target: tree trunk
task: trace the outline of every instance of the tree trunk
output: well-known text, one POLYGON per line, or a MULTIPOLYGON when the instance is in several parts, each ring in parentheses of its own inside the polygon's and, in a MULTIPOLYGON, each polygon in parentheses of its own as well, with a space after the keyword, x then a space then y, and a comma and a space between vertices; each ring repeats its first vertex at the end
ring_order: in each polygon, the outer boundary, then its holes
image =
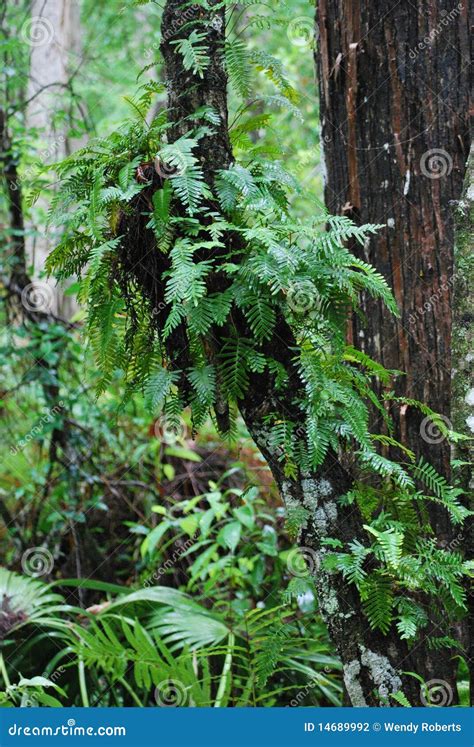
MULTIPOLYGON (((421 401, 442 415, 451 429, 451 315, 454 233, 452 201, 460 198, 469 144, 469 54, 467 4, 428 0, 394 4, 386 0, 318 0, 319 47, 318 63, 323 152, 326 173, 325 202, 330 213, 346 214, 359 224, 384 224, 363 248, 356 246, 350 248, 379 271, 391 283, 400 311, 399 320, 390 315, 376 299, 365 297, 363 303, 365 318, 354 315, 349 323, 349 341, 389 369, 401 370, 405 375, 397 378, 396 394, 421 401)), ((397 439, 450 479, 450 449, 447 441, 414 406, 391 409, 397 439)), ((446 512, 435 505, 429 508, 430 522, 441 545, 449 546, 456 538, 446 512)), ((454 686, 456 673, 446 654, 435 653, 419 656, 420 667, 425 656, 428 669, 454 686)), ((384 424, 374 414, 373 430, 383 432, 384 424)))
MULTIPOLYGON (((69 88, 71 75, 79 66, 80 3, 76 1, 66 0, 32 0, 29 24, 25 29, 26 39, 31 41, 30 67, 27 96, 28 103, 26 121, 28 128, 37 132, 40 144, 38 158, 43 165, 64 159, 69 152, 68 141, 69 118, 63 112, 70 106, 69 88)), ((56 239, 45 228, 40 218, 28 221, 26 238, 27 261, 32 265, 35 277, 43 271, 46 259, 56 239)), ((55 286, 51 288, 51 312, 69 318, 77 308, 70 297, 65 297, 60 288, 55 286)), ((35 205, 35 217, 48 210, 48 200, 41 196, 35 205)))
MULTIPOLYGON (((471 149, 465 181, 465 185, 461 198, 456 206, 456 242, 454 260, 453 336, 453 362, 452 413, 453 425, 457 432, 473 437, 474 431, 474 391, 472 387, 474 375, 474 298, 472 291, 474 284, 474 257, 472 249, 474 230, 474 144, 471 149)), ((472 469, 474 458, 472 442, 459 442, 456 448, 456 457, 472 464, 465 464, 462 470, 462 482, 466 489, 474 488, 472 469)))
MULTIPOLYGON (((416 680, 403 673, 415 669, 415 664, 406 644, 392 631, 386 636, 371 629, 363 613, 358 592, 343 580, 341 575, 323 570, 322 561, 326 551, 323 538, 332 537, 344 543, 363 535, 362 520, 355 506, 343 507, 336 501, 351 488, 352 479, 332 452, 316 474, 300 474, 294 479, 285 478, 277 453, 269 446, 268 429, 263 416, 270 409, 298 421, 302 413, 287 411, 291 405, 281 399, 270 374, 252 374, 249 386, 241 402, 240 411, 253 438, 267 460, 288 509, 304 508, 306 518, 298 540, 315 578, 321 612, 343 663, 346 688, 351 704, 358 706, 367 705, 378 706, 386 697, 389 705, 397 705, 390 695, 402 689, 413 704, 420 704, 420 688, 416 680)), ((169 138, 173 140, 186 134, 197 122, 190 118, 200 106, 212 107, 220 116, 220 125, 213 125, 213 132, 200 140, 197 151, 207 182, 211 187, 216 172, 229 166, 233 160, 228 133, 226 76, 222 56, 225 28, 224 11, 217 0, 210 3, 211 9, 207 10, 200 6, 190 6, 182 0, 167 0, 163 15, 161 51, 164 59, 170 123, 169 138), (190 34, 194 29, 206 34, 204 39, 211 62, 200 77, 185 69, 182 58, 172 41, 190 34)), ((284 318, 279 318, 273 339, 266 343, 265 354, 280 362, 286 369, 293 391, 304 390, 293 362, 293 350, 296 344, 291 330, 284 318)), ((151 266, 136 271, 136 279, 152 302, 160 295, 160 280, 151 266)), ((236 310, 233 320, 239 334, 245 336, 250 333, 236 310)), ((226 332, 225 328, 213 331, 214 345, 222 345, 226 332)), ((219 273, 215 273, 213 290, 221 290, 219 273)), ((229 235, 228 242, 236 241, 235 237, 229 235)), ((179 340, 186 345, 185 337, 179 340)))
MULTIPOLYGON (((474 298, 472 291, 474 284, 474 255, 473 251, 474 221, 474 144, 471 149, 462 197, 457 204, 455 217, 456 233, 454 264, 453 330, 452 341, 453 363, 452 396, 452 419, 455 430, 473 438, 474 431, 474 298)), ((472 468, 474 461, 474 452, 473 441, 462 441, 455 446, 455 457, 463 463, 460 469, 461 485, 471 497, 470 509, 474 511, 474 476, 472 468)), ((458 534, 456 545, 465 544, 468 557, 474 557, 474 522, 471 517, 467 528, 458 534)), ((474 675, 474 636, 471 630, 470 641, 466 641, 471 671, 471 683, 474 675)), ((474 593, 468 596, 471 620, 474 619, 474 593)), ((471 701, 474 705, 474 687, 471 687, 471 701)))
MULTIPOLYGON (((451 358, 451 301, 454 233, 451 202, 460 198, 469 144, 468 118, 469 102, 469 54, 467 4, 454 5, 446 0, 423 0, 395 4, 387 0, 319 0, 319 76, 322 137, 326 169, 325 200, 330 213, 346 213, 358 223, 385 224, 363 249, 356 250, 390 281, 400 309, 400 320, 390 316, 377 300, 365 298, 366 319, 352 317, 349 334, 355 344, 386 367, 404 372, 397 385, 398 393, 425 403, 450 420, 451 358)), ((440 433, 433 433, 421 414, 410 406, 394 414, 399 441, 432 463, 440 473, 449 476, 450 447, 440 433)), ((438 511, 434 519, 441 532, 448 528, 438 511)))

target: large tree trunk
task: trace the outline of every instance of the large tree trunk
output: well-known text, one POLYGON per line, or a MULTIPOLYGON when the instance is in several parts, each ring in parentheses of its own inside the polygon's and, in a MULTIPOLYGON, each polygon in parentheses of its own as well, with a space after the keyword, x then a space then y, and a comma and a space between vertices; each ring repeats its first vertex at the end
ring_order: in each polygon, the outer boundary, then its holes
MULTIPOLYGON (((385 697, 391 705, 397 705, 389 696, 402 689, 413 704, 420 704, 420 688, 415 679, 403 673, 418 668, 405 643, 392 631, 386 636, 371 630, 361 608, 359 596, 354 587, 344 582, 341 575, 324 571, 322 565, 325 549, 322 539, 332 537, 345 543, 358 537, 362 539, 362 520, 355 506, 343 507, 336 502, 351 486, 352 480, 335 455, 331 453, 316 474, 300 474, 294 479, 285 478, 277 453, 269 447, 268 430, 264 417, 269 408, 295 420, 302 416, 299 412, 289 413, 289 401, 282 401, 270 374, 253 374, 248 389, 241 402, 241 412, 252 436, 268 462, 288 509, 304 507, 307 518, 300 532, 299 542, 314 574, 321 611, 343 664, 346 689, 352 705, 379 705, 385 697)), ((233 159, 228 136, 226 78, 222 57, 225 28, 224 11, 217 0, 206 10, 200 6, 190 6, 183 0, 168 0, 163 13, 161 50, 164 59, 170 121, 170 140, 182 136, 197 124, 189 117, 201 106, 211 106, 220 116, 220 125, 213 125, 213 133, 200 140, 197 152, 206 178, 211 187, 216 172, 229 166, 233 159), (173 41, 191 33, 194 28, 206 34, 205 41, 211 61, 201 78, 186 69, 173 41), (182 20, 185 8, 187 24, 183 26, 182 20)), ((280 318, 273 339, 266 343, 265 353, 281 363, 286 369, 294 392, 303 387, 293 364, 294 337, 286 321, 280 318)), ((144 292, 152 301, 159 296, 161 280, 150 266, 142 266, 134 273, 144 292)), ((242 337, 249 333, 236 311, 233 321, 242 337)), ((222 344, 226 328, 213 331, 214 345, 222 344)), ((213 290, 221 290, 219 273, 215 273, 213 290)), ((175 344, 186 344, 185 329, 175 344)), ((236 241, 235 237, 228 236, 228 242, 236 241)))
MULTIPOLYGON (((353 317, 349 333, 356 345, 390 369, 402 370, 406 375, 398 379, 398 393, 423 402, 450 420, 451 358, 451 301, 454 237, 451 201, 460 198, 468 150, 469 58, 467 3, 454 5, 446 0, 418 0, 408 3, 394 3, 389 0, 319 0, 319 75, 323 149, 326 168, 325 200, 330 213, 350 215, 357 223, 386 224, 359 252, 390 281, 400 309, 400 320, 393 318, 376 299, 365 299, 366 320, 353 317)), ((394 413, 398 436, 403 443, 433 464, 440 472, 449 475, 449 446, 439 433, 433 433, 413 407, 394 413)), ((438 529, 446 529, 446 523, 437 515, 438 529)))
MULTIPOLYGON (((418 0, 408 3, 393 3, 388 0, 318 0, 319 47, 318 61, 323 153, 326 173, 325 200, 330 213, 346 214, 359 224, 384 224, 380 231, 362 247, 350 247, 385 276, 392 286, 400 311, 400 319, 393 318, 375 298, 364 298, 365 319, 354 315, 349 324, 349 338, 352 343, 388 368, 405 372, 396 382, 396 394, 421 401, 440 413, 451 428, 451 316, 454 232, 452 201, 460 198, 469 144, 469 53, 467 4, 453 4, 445 0, 418 0)), ((418 456, 430 462, 443 476, 450 477, 450 450, 448 442, 415 407, 403 406, 390 411, 395 423, 395 436, 418 456)), ((430 521, 441 544, 447 546, 456 539, 446 511, 434 505, 429 508, 430 521)), ((427 667, 454 686, 454 666, 438 653, 426 656, 427 667)), ((381 419, 374 414, 373 429, 383 431, 381 419)))

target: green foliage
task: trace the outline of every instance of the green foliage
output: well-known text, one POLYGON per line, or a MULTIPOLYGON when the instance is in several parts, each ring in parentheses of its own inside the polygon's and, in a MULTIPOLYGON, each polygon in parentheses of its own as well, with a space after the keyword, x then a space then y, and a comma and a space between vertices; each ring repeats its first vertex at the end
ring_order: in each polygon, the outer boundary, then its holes
MULTIPOLYGON (((159 113, 148 129, 135 122, 100 143, 100 156, 94 144, 68 158, 59 168, 64 181, 64 196, 77 204, 65 238, 49 258, 48 267, 63 276, 71 272, 86 272, 80 297, 89 299, 89 327, 96 360, 103 373, 100 391, 106 388, 116 368, 125 369, 125 378, 131 385, 149 389, 148 378, 155 382, 154 359, 160 357, 170 371, 166 342, 184 323, 193 364, 172 383, 181 388, 186 377, 194 390, 198 372, 212 364, 217 385, 207 389, 207 397, 191 399, 197 424, 225 398, 231 413, 246 395, 252 373, 268 370, 273 378, 277 361, 264 352, 266 341, 271 340, 278 315, 287 317, 300 344, 295 361, 307 392, 304 401, 296 400, 285 380, 275 377, 276 388, 306 420, 306 434, 302 437, 301 423, 286 421, 285 449, 286 469, 290 475, 295 463, 302 469, 315 469, 324 459, 328 449, 355 441, 363 448, 362 458, 383 473, 385 466, 378 459, 368 435, 368 410, 364 400, 374 400, 370 379, 376 375, 385 380, 390 373, 344 344, 343 327, 347 304, 357 305, 361 289, 382 297, 393 311, 395 305, 385 280, 347 251, 345 243, 350 237, 362 242, 377 226, 357 227, 345 217, 332 217, 293 224, 287 205, 291 192, 300 189, 279 163, 254 155, 216 175, 215 190, 223 212, 208 207, 209 192, 194 152, 208 126, 203 124, 170 145, 162 142, 167 125, 159 113), (129 289, 123 294, 124 272, 116 272, 127 252, 125 236, 113 234, 115 210, 126 211, 130 193, 143 187, 129 184, 138 162, 155 158, 171 170, 164 188, 154 193, 150 219, 161 252, 168 256, 164 300, 167 311, 161 330, 146 317, 151 312, 145 299, 141 305, 130 275, 125 281, 129 289), (136 345, 140 326, 155 330, 154 353, 150 356, 150 340, 144 337, 150 369, 131 373, 132 362, 141 357, 136 345), (205 337, 212 328, 226 328, 222 348, 209 358, 205 337), (247 320, 250 338, 235 335, 231 319, 235 309, 239 309, 247 320), (211 291, 209 285, 217 269, 227 278, 224 290, 211 291), (235 249, 223 241, 224 234, 235 236, 235 249), (88 216, 89 228, 80 229, 81 215, 88 216), (185 212, 172 214, 173 199, 185 212), (329 231, 321 224, 328 219, 329 231)), ((267 61, 272 76, 282 85, 276 64, 267 61)), ((206 120, 211 115, 208 111, 195 115, 206 120)), ((275 424, 270 413, 267 418, 271 429, 275 424)))
POLYGON ((206 38, 206 34, 193 30, 187 37, 179 40, 171 41, 171 45, 176 45, 178 51, 183 59, 183 64, 186 70, 192 70, 194 74, 202 78, 206 69, 210 63, 206 45, 202 43, 206 38))
MULTIPOLYGON (((389 387, 393 373, 344 342, 344 331, 348 308, 358 309, 362 290, 382 299, 394 314, 397 306, 383 277, 347 251, 349 241, 365 242, 378 226, 356 226, 346 218, 323 215, 310 194, 321 187, 314 152, 317 104, 296 92, 294 81, 311 76, 312 57, 287 44, 282 65, 280 37, 266 34, 247 44, 235 23, 225 44, 225 62, 233 94, 230 135, 237 161, 206 184, 198 156, 203 140, 220 122, 219 114, 206 108, 196 111, 188 135, 170 143, 166 111, 155 108, 164 86, 149 80, 133 98, 113 95, 131 87, 141 64, 134 45, 124 43, 145 27, 153 39, 148 10, 114 26, 122 5, 113 1, 102 8, 86 0, 84 19, 90 42, 101 37, 101 46, 79 87, 98 138, 60 164, 61 191, 51 199, 51 223, 65 229, 47 264, 61 282, 79 276, 79 300, 87 306, 86 329, 98 374, 74 332, 55 325, 43 330, 14 330, 21 347, 2 341, 1 360, 16 359, 6 378, 12 390, 21 380, 22 412, 41 419, 56 386, 66 401, 66 416, 58 415, 32 441, 26 453, 15 453, 2 484, 14 509, 24 509, 7 555, 17 561, 17 547, 39 536, 53 541, 60 559, 69 527, 83 529, 88 511, 102 512, 109 522, 114 504, 131 501, 142 517, 126 517, 132 539, 118 556, 121 577, 156 581, 155 572, 194 597, 164 586, 118 591, 91 581, 90 590, 121 595, 93 615, 72 609, 46 585, 0 570, 0 604, 7 629, 8 666, 31 676, 6 685, 1 703, 20 705, 96 704, 105 705, 155 705, 154 686, 178 680, 185 705, 281 705, 311 682, 308 704, 340 704, 339 662, 332 656, 326 633, 314 610, 314 590, 308 577, 288 579, 285 560, 289 544, 279 528, 280 514, 251 491, 228 489, 214 483, 205 494, 164 507, 154 483, 175 475, 175 466, 161 457, 201 460, 182 439, 168 447, 147 434, 159 431, 150 419, 162 414, 173 425, 191 408, 193 429, 202 428, 209 415, 225 429, 222 412, 230 411, 229 433, 237 432, 235 417, 256 373, 268 373, 277 395, 298 416, 282 420, 281 413, 267 411, 268 442, 291 480, 321 465, 330 449, 357 460, 363 478, 344 499, 357 505, 364 517, 366 533, 346 544, 326 537, 327 567, 358 588, 370 625, 386 633, 393 624, 411 646, 429 622, 457 621, 466 611, 465 583, 473 568, 457 550, 438 547, 427 522, 426 502, 436 503, 460 526, 469 515, 457 490, 394 438, 384 405, 373 393, 374 378, 389 387), (291 374, 269 351, 280 318, 289 321, 295 340, 291 374), (145 265, 162 285, 160 297, 146 298, 132 271, 145 265), (377 408, 387 426, 387 434, 369 433, 368 406, 377 408), (395 463, 378 453, 378 446, 399 448, 407 464, 395 463), (180 350, 185 337, 190 358, 178 366, 169 351, 180 350), (50 679, 59 661, 65 663, 64 688, 50 679), (246 336, 236 334, 235 318, 245 319, 246 336), (304 393, 295 396, 294 375, 302 381, 304 393), (30 372, 38 359, 47 363, 36 369, 36 382, 30 372), (104 397, 97 402, 87 395, 91 388, 104 397), (85 356, 87 376, 78 363, 85 356)), ((194 29, 187 38, 173 40, 186 70, 202 80, 210 63, 203 33, 194 29)), ((10 122, 16 138, 11 154, 29 176, 35 133, 25 134, 15 108, 10 122)), ((8 39, 5 53, 18 74, 7 76, 9 93, 23 89, 28 55, 8 39)), ((450 439, 459 439, 430 407, 389 393, 384 399, 418 408, 450 439)), ((260 30, 287 25, 288 20, 263 7, 244 22, 260 30)), ((289 509, 285 523, 292 542, 310 518, 304 507, 289 509)), ((60 116, 70 118, 72 138, 84 133, 84 125, 71 88, 71 103, 60 116)), ((37 167, 30 184, 24 184, 28 209, 49 175, 37 167)), ((442 635, 427 639, 432 649, 454 648, 456 641, 442 635)), ((107 550, 111 538, 94 526, 94 539, 107 550)), ((18 420, 10 402, 6 402, 9 424, 18 420)), ((144 52, 148 60, 157 43, 144 52)))
POLYGON ((383 633, 387 633, 390 628, 392 620, 392 611, 394 603, 394 599, 390 579, 377 572, 370 575, 370 577, 363 581, 360 587, 360 593, 364 611, 372 628, 377 628, 383 633))
MULTIPOLYGON (((370 625, 386 634, 394 621, 401 638, 414 642, 422 629, 435 617, 440 626, 460 618, 467 612, 466 588, 472 573, 472 564, 454 549, 437 547, 432 531, 423 514, 413 508, 416 503, 423 504, 436 498, 411 489, 402 491, 396 486, 386 486, 377 490, 361 484, 346 496, 346 501, 357 502, 369 522, 363 526, 371 540, 369 544, 356 541, 349 542, 345 552, 329 552, 325 558, 325 567, 339 570, 347 580, 358 588, 370 625)), ((425 476, 428 485, 448 493, 452 490, 430 465, 412 465, 413 473, 420 479, 425 476)), ((455 521, 463 521, 466 509, 445 497, 439 500, 455 521), (458 508, 463 517, 458 519, 458 508)))

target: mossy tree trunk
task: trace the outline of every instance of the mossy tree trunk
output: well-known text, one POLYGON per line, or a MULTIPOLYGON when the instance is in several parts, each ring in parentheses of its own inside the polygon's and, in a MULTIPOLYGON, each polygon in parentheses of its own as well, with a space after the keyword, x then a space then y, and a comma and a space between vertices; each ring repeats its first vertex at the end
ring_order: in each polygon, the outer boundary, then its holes
MULTIPOLYGON (((452 386, 452 419, 455 430, 474 439, 474 233, 474 144, 469 157, 463 193, 455 209, 456 237, 454 259, 454 284, 452 346, 453 373, 452 386)), ((462 485, 471 499, 470 509, 474 511, 474 476, 473 472, 474 456, 474 441, 461 441, 456 446, 454 456, 463 464, 459 469, 462 485)), ((469 558, 474 556, 474 523, 471 519, 468 527, 459 533, 456 545, 465 544, 469 558)), ((474 636, 471 630, 468 648, 472 683, 474 672, 474 636)), ((474 593, 469 594, 470 617, 474 620, 474 593)), ((474 687, 471 687, 471 701, 474 705, 474 687)))
MULTIPOLYGON (((349 701, 353 706, 397 704, 390 696, 401 689, 414 705, 420 704, 420 684, 404 672, 416 670, 430 680, 431 672, 424 669, 420 672, 419 659, 415 660, 406 643, 401 641, 393 629, 386 635, 371 629, 363 611, 358 592, 343 580, 342 575, 324 570, 325 539, 331 537, 345 544, 350 540, 363 539, 363 522, 357 507, 340 504, 339 500, 352 486, 352 477, 335 453, 330 453, 317 473, 299 474, 291 478, 285 476, 279 454, 271 446, 265 416, 270 410, 299 423, 302 413, 290 402, 296 402, 298 391, 304 398, 304 388, 294 363, 295 338, 287 322, 282 316, 278 321, 272 339, 266 342, 265 355, 279 362, 286 370, 292 397, 283 398, 270 372, 251 374, 247 390, 240 402, 240 411, 252 436, 268 463, 289 512, 296 511, 303 517, 298 541, 313 573, 321 612, 343 664, 344 680, 349 701)), ((207 136, 201 139, 196 150, 208 185, 212 188, 215 173, 234 162, 228 132, 227 101, 227 84, 223 55, 225 36, 225 12, 219 0, 209 1, 209 9, 180 0, 167 0, 163 13, 161 51, 164 59, 170 124, 169 137, 171 141, 186 134, 201 121, 194 113, 203 106, 210 107, 219 115, 220 121, 207 136), (205 35, 201 43, 206 45, 210 63, 200 76, 186 69, 174 41, 190 35, 194 29, 205 35)), ((144 293, 153 302, 159 294, 163 281, 151 263, 142 265, 135 276, 144 293)), ((176 355, 169 355, 174 365, 181 369, 186 358, 187 333, 184 326, 173 340, 176 355)), ((223 345, 229 333, 225 325, 206 336, 210 362, 223 345)), ((216 271, 211 275, 208 290, 222 291, 227 280, 218 270, 218 257, 213 255, 216 271)), ((236 331, 244 338, 252 334, 238 309, 233 309, 232 322, 236 331)), ((227 235, 227 244, 235 251, 239 237, 227 235)), ((225 406, 220 416, 225 421, 225 406)), ((124 224, 120 232, 128 230, 124 224)))

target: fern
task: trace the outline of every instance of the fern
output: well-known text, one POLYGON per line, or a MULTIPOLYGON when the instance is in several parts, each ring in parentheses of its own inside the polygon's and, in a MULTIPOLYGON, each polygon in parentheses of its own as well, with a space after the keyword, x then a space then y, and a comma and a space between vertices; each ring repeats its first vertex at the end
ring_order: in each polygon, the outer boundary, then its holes
POLYGON ((396 569, 399 565, 402 555, 404 536, 402 532, 397 532, 393 527, 384 531, 380 531, 371 526, 363 525, 366 530, 376 537, 377 543, 375 549, 376 555, 379 550, 384 561, 387 565, 396 569))
POLYGON ((250 71, 249 57, 246 44, 241 40, 237 38, 235 39, 226 41, 225 50, 225 58, 227 71, 230 83, 239 97, 244 100, 250 95, 250 71))
POLYGON ((151 375, 146 384, 145 389, 145 394, 148 408, 153 414, 161 409, 168 395, 170 394, 171 388, 176 381, 178 376, 177 372, 171 372, 165 369, 161 369, 151 375))
POLYGON ((206 39, 206 34, 193 30, 188 37, 170 42, 176 46, 178 51, 183 59, 183 64, 186 70, 192 70, 194 74, 203 79, 204 73, 210 63, 206 44, 202 44, 206 39))
POLYGON ((385 634, 389 632, 393 617, 394 597, 390 579, 377 572, 372 574, 361 584, 360 589, 362 603, 364 611, 369 621, 370 626, 374 629, 378 629, 385 634))
MULTIPOLYGON (((431 541, 426 506, 429 500, 445 507, 454 523, 462 523, 471 513, 461 504, 461 492, 394 439, 384 400, 416 407, 442 429, 442 420, 425 405, 387 393, 378 399, 373 386, 374 377, 386 388, 394 374, 345 342, 345 327, 348 309, 360 310, 364 293, 380 299, 394 315, 398 305, 383 277, 347 249, 354 241, 362 245, 380 228, 376 225, 356 226, 347 216, 293 217, 292 204, 305 190, 270 151, 249 137, 252 132, 270 127, 271 114, 249 114, 241 104, 231 134, 238 147, 236 161, 209 180, 202 167, 202 142, 220 122, 220 113, 202 106, 186 118, 182 136, 172 142, 165 109, 150 117, 150 105, 162 86, 149 81, 129 102, 134 115, 118 132, 92 142, 57 166, 63 184, 51 210, 51 219, 65 223, 63 238, 48 260, 48 269, 64 279, 75 273, 81 277, 81 300, 87 304, 87 331, 100 374, 98 394, 106 389, 117 371, 123 372, 129 394, 143 390, 149 410, 177 422, 183 407, 190 406, 196 429, 211 413, 222 432, 235 432, 236 411, 264 373, 272 392, 261 413, 266 438, 286 477, 298 481, 302 474, 316 472, 331 451, 355 462, 362 478, 342 500, 361 509, 367 532, 344 546, 331 548, 324 563, 358 588, 370 625, 386 633, 393 622, 407 641, 423 626, 428 599, 435 598, 449 619, 459 616, 466 605, 463 582, 472 571, 460 554, 436 548, 431 541), (289 329, 291 348, 282 356, 273 342, 284 320, 289 329), (369 407, 375 407, 387 426, 387 434, 369 433, 369 407), (406 464, 382 456, 385 446, 398 448, 406 464), (280 403, 285 403, 292 417, 282 416, 280 403)), ((260 99, 300 116, 297 96, 280 63, 264 50, 247 50, 241 39, 231 39, 225 49, 227 72, 238 97, 249 96, 255 67, 278 92, 260 99)), ((186 69, 195 77, 205 76, 210 64, 205 34, 194 30, 185 38, 173 41, 186 69)), ((287 646, 281 625, 263 647, 267 664, 260 669, 263 682, 287 646)), ((297 535, 309 519, 304 509, 288 513, 289 530, 297 535)), ((105 645, 113 647, 113 629, 100 631, 105 645)), ((241 652, 227 643, 225 656, 239 657, 241 652)), ((195 563, 190 572, 195 583, 203 571, 195 563)), ((119 633, 135 639, 143 635, 130 629, 119 633)), ((217 550, 211 546, 205 548, 209 560, 217 550)), ((259 679, 255 669, 248 679, 259 679)))
POLYGON ((230 337, 225 342, 219 356, 220 363, 219 367, 222 378, 222 383, 225 393, 231 398, 236 400, 244 396, 248 385, 248 372, 244 362, 249 349, 251 346, 250 342, 244 338, 235 339, 230 337))

